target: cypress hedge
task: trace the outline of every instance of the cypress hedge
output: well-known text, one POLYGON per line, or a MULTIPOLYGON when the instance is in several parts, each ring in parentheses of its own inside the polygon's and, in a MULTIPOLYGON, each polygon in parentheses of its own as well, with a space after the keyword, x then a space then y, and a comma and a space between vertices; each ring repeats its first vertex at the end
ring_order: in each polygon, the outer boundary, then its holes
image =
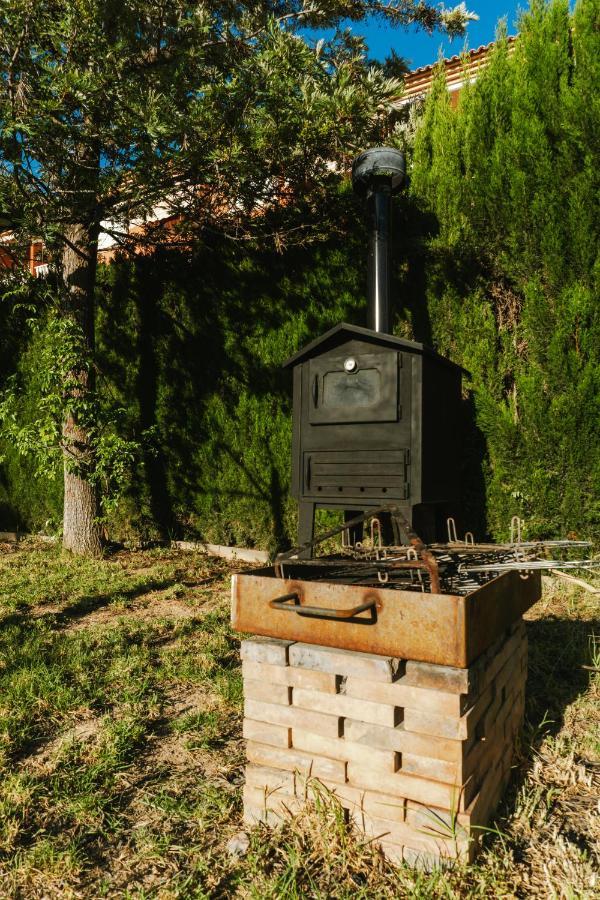
POLYGON ((452 109, 440 72, 415 140, 411 194, 415 205, 435 221, 435 234, 430 231, 423 266, 427 274, 427 302, 434 343, 471 371, 478 427, 485 438, 488 529, 494 536, 506 536, 511 515, 523 516, 530 534, 540 536, 572 534, 598 537, 600 529, 600 99, 600 45, 599 8, 596 0, 581 0, 570 15, 568 0, 534 1, 520 22, 520 35, 513 51, 501 32, 488 69, 461 93, 458 109, 452 109))
MULTIPOLYGON (((465 393, 464 526, 505 539, 511 515, 524 517, 529 535, 600 535, 600 315, 599 308, 600 34, 596 2, 583 0, 571 15, 566 0, 534 1, 522 19, 514 52, 501 32, 489 66, 452 107, 440 71, 411 147, 411 188, 398 207, 395 333, 432 344, 471 372, 465 393)), ((99 366, 106 403, 123 410, 123 428, 133 437, 151 429, 155 435, 132 468, 130 486, 108 526, 112 537, 188 537, 275 549, 294 539, 296 510, 289 496, 291 384, 279 367, 288 354, 341 320, 364 325, 365 251, 360 206, 341 199, 348 239, 278 254, 240 248, 214 236, 188 256, 169 248, 100 268, 98 307, 99 366)), ((0 524, 50 529, 60 526, 61 479, 33 480, 30 466, 7 448, 0 474, 0 524)), ((25 386, 23 417, 40 391, 35 340, 27 344, 14 312, 0 336, 4 374, 18 368, 25 386)))

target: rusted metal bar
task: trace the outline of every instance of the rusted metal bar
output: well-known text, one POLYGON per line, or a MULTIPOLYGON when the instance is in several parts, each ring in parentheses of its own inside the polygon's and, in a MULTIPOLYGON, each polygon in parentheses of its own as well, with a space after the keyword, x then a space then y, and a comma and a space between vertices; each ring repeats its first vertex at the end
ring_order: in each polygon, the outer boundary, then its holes
MULTIPOLYGON (((375 612, 377 605, 377 599, 373 598, 363 603, 348 609, 337 609, 328 607, 302 606, 299 594, 293 592, 269 601, 269 607, 287 612, 292 612, 302 616, 340 620, 349 620, 363 612, 370 611, 375 612)), ((377 620, 373 618, 373 623, 377 620)))
POLYGON ((584 569, 600 567, 600 560, 571 560, 563 561, 559 560, 517 559, 507 560, 481 565, 467 565, 461 570, 470 573, 500 572, 510 570, 527 570, 584 569))
POLYGON ((383 512, 390 512, 393 507, 388 505, 379 507, 361 514, 347 521, 342 525, 319 535, 315 538, 278 555, 275 561, 276 564, 282 561, 288 560, 305 551, 313 548, 327 539, 335 536, 355 526, 365 522, 383 512))
POLYGON ((410 545, 419 550, 423 549, 425 546, 421 538, 414 530, 406 517, 400 508, 395 504, 390 506, 389 510, 393 519, 402 526, 409 540, 410 545))
POLYGON ((464 553, 476 553, 485 552, 496 553, 504 551, 510 552, 526 550, 537 551, 545 549, 572 549, 592 546, 592 542, 575 540, 546 540, 542 541, 532 541, 515 544, 508 543, 498 544, 482 542, 478 543, 434 543, 429 545, 430 549, 434 550, 464 553))
POLYGON ((394 506, 391 511, 392 517, 401 524, 409 539, 411 545, 417 552, 421 560, 429 575, 431 586, 431 592, 437 594, 441 593, 441 587, 438 563, 434 555, 426 546, 418 534, 416 533, 399 507, 394 506))

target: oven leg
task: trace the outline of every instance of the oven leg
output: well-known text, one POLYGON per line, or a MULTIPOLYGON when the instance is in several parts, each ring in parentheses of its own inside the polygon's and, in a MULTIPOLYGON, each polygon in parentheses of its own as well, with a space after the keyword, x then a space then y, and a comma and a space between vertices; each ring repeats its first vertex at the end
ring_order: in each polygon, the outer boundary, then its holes
MULTIPOLYGON (((363 540, 364 532, 364 525, 362 522, 353 526, 348 529, 349 533, 349 542, 352 547, 358 542, 363 540)), ((345 522, 357 517, 361 514, 361 510, 344 510, 344 520, 345 522)))
MULTIPOLYGON (((393 542, 396 546, 409 544, 410 540, 405 528, 402 523, 392 512, 389 517, 388 522, 388 528, 390 529, 393 542)), ((412 508, 401 508, 402 511, 408 522, 412 524, 412 508)))
MULTIPOLYGON (((300 501, 298 511, 298 544, 300 545, 312 541, 314 536, 315 503, 305 501, 300 501)), ((311 559, 313 555, 312 547, 298 554, 298 558, 305 559, 311 559)))

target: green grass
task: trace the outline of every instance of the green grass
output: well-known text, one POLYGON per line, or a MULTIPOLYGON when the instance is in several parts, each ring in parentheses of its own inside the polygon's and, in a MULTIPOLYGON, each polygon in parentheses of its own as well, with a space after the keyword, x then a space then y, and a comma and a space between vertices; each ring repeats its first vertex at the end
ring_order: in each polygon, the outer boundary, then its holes
POLYGON ((241 860, 226 854, 227 840, 241 828, 241 786, 243 782, 242 694, 237 636, 229 630, 229 565, 197 555, 167 551, 123 552, 102 561, 73 560, 51 546, 25 542, 17 547, 0 546, 0 897, 247 898, 331 898, 594 897, 600 890, 593 877, 599 863, 600 676, 597 670, 599 625, 595 597, 567 588, 549 589, 529 620, 530 658, 526 723, 511 785, 477 864, 428 874, 386 864, 370 844, 349 833, 335 802, 317 790, 312 813, 293 818, 280 829, 253 828, 248 852, 241 860))

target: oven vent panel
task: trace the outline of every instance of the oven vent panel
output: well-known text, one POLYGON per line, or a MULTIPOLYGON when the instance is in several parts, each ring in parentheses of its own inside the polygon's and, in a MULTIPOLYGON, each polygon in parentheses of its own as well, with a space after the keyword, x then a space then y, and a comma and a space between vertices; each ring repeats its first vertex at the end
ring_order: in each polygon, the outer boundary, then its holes
POLYGON ((397 499, 409 499, 408 471, 409 455, 408 448, 398 450, 376 450, 316 451, 304 453, 304 493, 316 497, 341 497, 345 495, 355 497, 363 494, 367 497, 379 496, 397 499))

